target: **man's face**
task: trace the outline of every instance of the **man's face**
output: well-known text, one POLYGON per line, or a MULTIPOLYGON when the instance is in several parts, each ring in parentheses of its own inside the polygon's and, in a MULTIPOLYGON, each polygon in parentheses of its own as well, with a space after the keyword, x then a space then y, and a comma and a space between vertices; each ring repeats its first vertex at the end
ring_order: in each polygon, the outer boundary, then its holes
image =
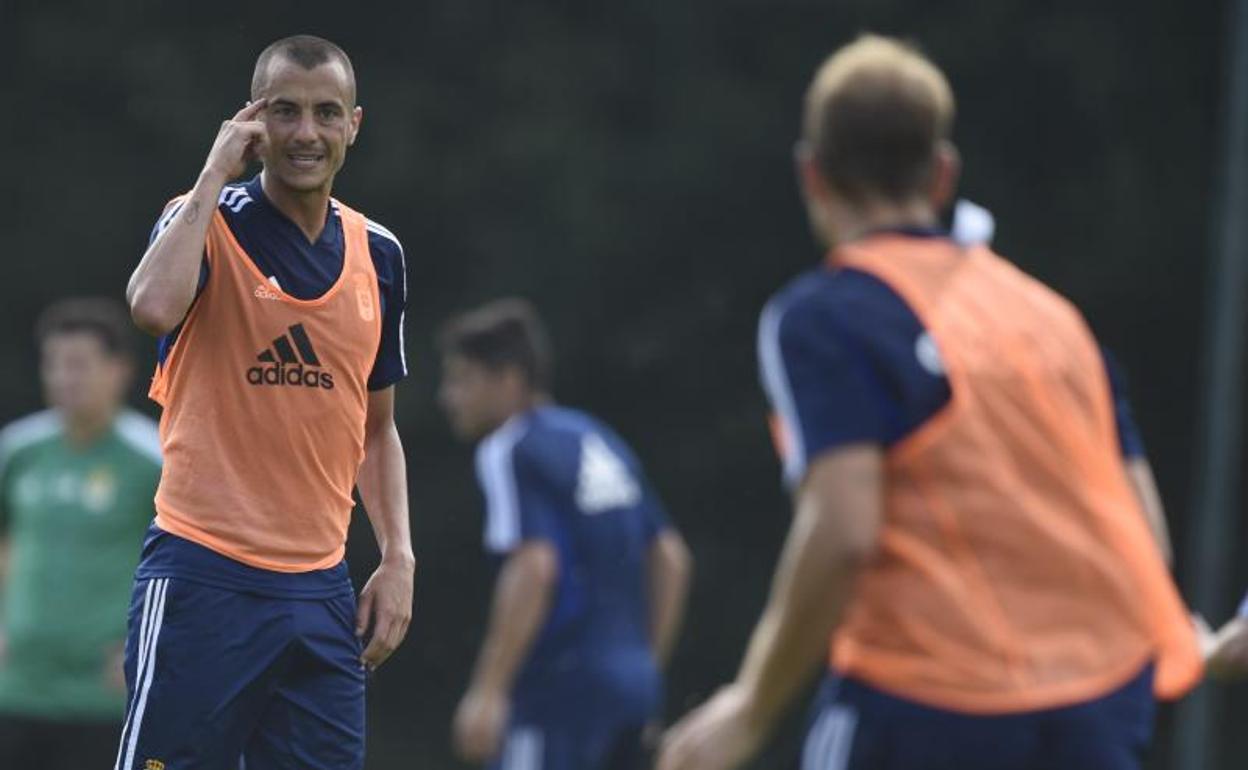
POLYGON ((41 363, 40 372, 46 401, 49 406, 61 412, 70 420, 77 418, 99 418, 116 410, 120 405, 129 382, 131 368, 125 359, 110 353, 96 334, 88 331, 56 332, 46 338, 41 347, 41 363))
POLYGON ((509 379, 506 372, 491 369, 483 364, 460 355, 451 354, 443 358, 442 379, 439 391, 439 403, 447 415, 454 433, 461 440, 474 441, 494 430, 506 417, 506 405, 509 399, 509 379))
POLYGON ((263 158, 266 173, 294 192, 310 192, 328 190, 336 173, 343 166, 347 149, 354 141, 362 118, 362 110, 354 105, 353 84, 341 62, 333 59, 310 70, 281 56, 275 56, 269 63, 264 89, 255 96, 267 98, 268 103, 262 116, 267 128, 269 142, 263 158))

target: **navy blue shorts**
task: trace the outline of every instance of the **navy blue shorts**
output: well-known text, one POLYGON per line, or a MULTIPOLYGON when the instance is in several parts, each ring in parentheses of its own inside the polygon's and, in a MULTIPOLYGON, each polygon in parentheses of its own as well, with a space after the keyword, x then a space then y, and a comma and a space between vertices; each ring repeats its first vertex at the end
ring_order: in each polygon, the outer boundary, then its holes
POLYGON ((1101 699, 1064 708, 1000 716, 974 716, 926 707, 882 692, 852 679, 829 676, 818 693, 811 727, 804 746, 801 770, 1139 770, 1152 736, 1155 706, 1151 665, 1128 684, 1101 699))
POLYGON ((501 753, 489 766, 489 770, 643 770, 648 767, 648 752, 643 745, 643 727, 639 725, 548 723, 523 722, 512 725, 508 730, 501 753))
POLYGON ((304 770, 361 770, 364 757, 364 672, 359 661, 360 645, 354 634, 355 599, 352 593, 324 599, 279 599, 228 590, 175 578, 137 580, 130 610, 125 670, 130 696, 115 770, 304 770))

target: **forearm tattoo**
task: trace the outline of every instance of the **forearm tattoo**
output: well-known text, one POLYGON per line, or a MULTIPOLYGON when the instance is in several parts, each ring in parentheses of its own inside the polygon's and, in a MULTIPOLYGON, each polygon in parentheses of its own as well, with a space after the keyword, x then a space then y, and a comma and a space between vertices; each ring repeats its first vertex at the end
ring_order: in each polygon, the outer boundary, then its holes
POLYGON ((188 224, 193 224, 198 218, 200 213, 201 205, 199 201, 192 200, 187 202, 182 215, 182 219, 188 224))

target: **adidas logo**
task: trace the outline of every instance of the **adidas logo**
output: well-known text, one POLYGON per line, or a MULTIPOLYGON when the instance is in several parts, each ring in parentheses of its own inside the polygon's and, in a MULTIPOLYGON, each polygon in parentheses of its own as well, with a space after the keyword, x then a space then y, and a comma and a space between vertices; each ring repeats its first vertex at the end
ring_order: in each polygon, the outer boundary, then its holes
POLYGON ((288 327, 288 332, 273 340, 272 347, 264 350, 257 355, 257 361, 268 366, 251 366, 246 373, 247 382, 252 385, 276 385, 317 387, 329 390, 334 388, 332 373, 319 370, 320 362, 302 323, 288 327))
POLYGON ((612 509, 634 506, 641 500, 641 489, 625 464, 610 448, 600 436, 591 433, 583 436, 577 486, 575 496, 578 507, 587 515, 596 515, 612 509))

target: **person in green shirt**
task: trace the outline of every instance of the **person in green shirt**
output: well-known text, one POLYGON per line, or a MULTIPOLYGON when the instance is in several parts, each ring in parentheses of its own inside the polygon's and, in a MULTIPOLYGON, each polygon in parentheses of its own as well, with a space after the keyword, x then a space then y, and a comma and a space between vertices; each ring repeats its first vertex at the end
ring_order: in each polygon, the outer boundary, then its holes
POLYGON ((0 431, 0 767, 51 770, 106 767, 112 760, 126 707, 122 660, 132 579, 146 529, 154 515, 153 498, 160 473, 158 429, 152 420, 122 406, 133 379, 132 339, 125 309, 111 300, 69 299, 49 306, 37 324, 41 380, 49 409, 15 421, 0 431))

